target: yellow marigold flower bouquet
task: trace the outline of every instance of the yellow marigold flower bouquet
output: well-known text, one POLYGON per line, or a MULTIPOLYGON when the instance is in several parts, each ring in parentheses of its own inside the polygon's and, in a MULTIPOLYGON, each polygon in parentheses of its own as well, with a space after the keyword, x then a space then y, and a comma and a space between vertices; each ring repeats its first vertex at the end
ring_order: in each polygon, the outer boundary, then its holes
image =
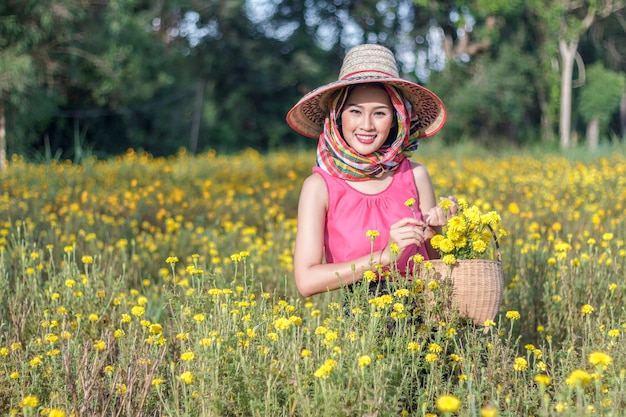
MULTIPOLYGON (((442 281, 449 280, 452 288, 450 304, 457 307, 461 316, 471 319, 475 325, 483 326, 485 322, 494 319, 502 301, 504 283, 498 239, 507 234, 499 228, 501 218, 495 211, 483 212, 475 205, 471 205, 464 199, 458 199, 458 214, 451 217, 443 228, 443 233, 432 237, 430 245, 441 254, 441 259, 424 262, 423 268, 420 268, 420 274, 442 281), (493 252, 488 250, 495 247, 497 260, 483 259, 493 252)), ((450 201, 444 200, 444 204, 450 201)))
POLYGON ((431 246, 439 252, 442 258, 448 257, 449 264, 454 264, 453 260, 477 259, 483 258, 490 246, 497 243, 498 238, 506 234, 498 228, 501 218, 497 212, 491 211, 484 213, 475 205, 470 206, 465 199, 458 199, 458 214, 449 219, 443 229, 443 234, 434 235, 431 241, 431 246), (449 255, 455 257, 453 259, 449 255))

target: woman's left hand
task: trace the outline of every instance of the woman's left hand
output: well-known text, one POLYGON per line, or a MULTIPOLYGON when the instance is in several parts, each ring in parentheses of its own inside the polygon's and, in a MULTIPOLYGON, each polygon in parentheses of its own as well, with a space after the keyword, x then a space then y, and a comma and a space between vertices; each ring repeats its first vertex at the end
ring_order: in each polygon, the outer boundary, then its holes
POLYGON ((441 204, 439 204, 433 207, 426 213, 425 220, 427 226, 434 227, 444 226, 449 218, 457 215, 458 211, 457 201, 455 196, 449 196, 440 198, 442 200, 449 200, 452 204, 448 209, 444 209, 441 204))

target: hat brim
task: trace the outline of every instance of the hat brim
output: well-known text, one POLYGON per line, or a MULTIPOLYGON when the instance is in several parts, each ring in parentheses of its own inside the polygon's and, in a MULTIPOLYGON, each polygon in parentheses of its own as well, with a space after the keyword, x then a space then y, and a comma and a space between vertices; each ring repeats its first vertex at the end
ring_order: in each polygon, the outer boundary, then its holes
POLYGON ((288 113, 286 119, 291 128, 304 136, 317 139, 322 132, 324 120, 328 112, 328 104, 333 92, 345 86, 369 83, 383 83, 397 88, 406 99, 410 101, 417 116, 417 120, 411 125, 411 130, 417 128, 420 132, 419 137, 423 138, 436 134, 443 126, 448 115, 441 99, 431 91, 424 87, 405 79, 375 76, 359 76, 333 82, 319 87, 306 94, 288 113))

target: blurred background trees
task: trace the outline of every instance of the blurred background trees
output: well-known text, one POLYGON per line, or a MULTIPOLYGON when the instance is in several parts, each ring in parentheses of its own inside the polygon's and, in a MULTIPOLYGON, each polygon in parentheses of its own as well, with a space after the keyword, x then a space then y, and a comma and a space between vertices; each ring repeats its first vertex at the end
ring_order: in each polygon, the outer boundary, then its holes
POLYGON ((86 155, 110 156, 134 147, 158 155, 171 154, 184 147, 195 153, 209 149, 230 150, 252 147, 261 151, 285 145, 314 147, 314 142, 292 132, 283 120, 287 111, 304 93, 317 86, 336 79, 345 50, 365 42, 386 44, 397 53, 403 75, 439 93, 449 109, 449 121, 438 137, 450 144, 464 139, 497 146, 522 146, 536 142, 565 147, 585 141, 593 148, 603 141, 622 140, 626 127, 626 4, 619 0, 551 1, 460 0, 456 1, 402 0, 25 0, 10 0, 0 3, 0 164, 3 149, 36 159, 69 158, 77 161, 86 155))

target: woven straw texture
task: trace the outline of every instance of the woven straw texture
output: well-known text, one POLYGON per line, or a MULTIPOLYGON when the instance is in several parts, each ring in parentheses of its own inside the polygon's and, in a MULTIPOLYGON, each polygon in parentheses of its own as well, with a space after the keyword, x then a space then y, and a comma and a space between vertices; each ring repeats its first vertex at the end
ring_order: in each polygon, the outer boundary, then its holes
POLYGON ((308 137, 318 139, 323 129, 323 123, 328 111, 328 105, 333 95, 337 90, 346 86, 369 83, 384 83, 399 89, 405 97, 412 103, 413 111, 417 116, 412 123, 411 131, 419 130, 419 138, 431 136, 441 129, 446 119, 446 109, 440 98, 431 91, 414 82, 399 78, 397 64, 392 51, 382 45, 364 44, 355 47, 348 51, 344 59, 338 80, 319 87, 308 93, 288 112, 286 119, 288 124, 297 132, 308 137))
POLYGON ((451 267, 445 264, 440 260, 432 260, 435 272, 435 278, 442 280, 450 278, 452 285, 452 305, 457 307, 461 316, 472 319, 475 325, 482 326, 486 320, 494 320, 502 301, 504 285, 502 266, 500 261, 475 259, 471 260, 458 260, 456 264, 451 267))

